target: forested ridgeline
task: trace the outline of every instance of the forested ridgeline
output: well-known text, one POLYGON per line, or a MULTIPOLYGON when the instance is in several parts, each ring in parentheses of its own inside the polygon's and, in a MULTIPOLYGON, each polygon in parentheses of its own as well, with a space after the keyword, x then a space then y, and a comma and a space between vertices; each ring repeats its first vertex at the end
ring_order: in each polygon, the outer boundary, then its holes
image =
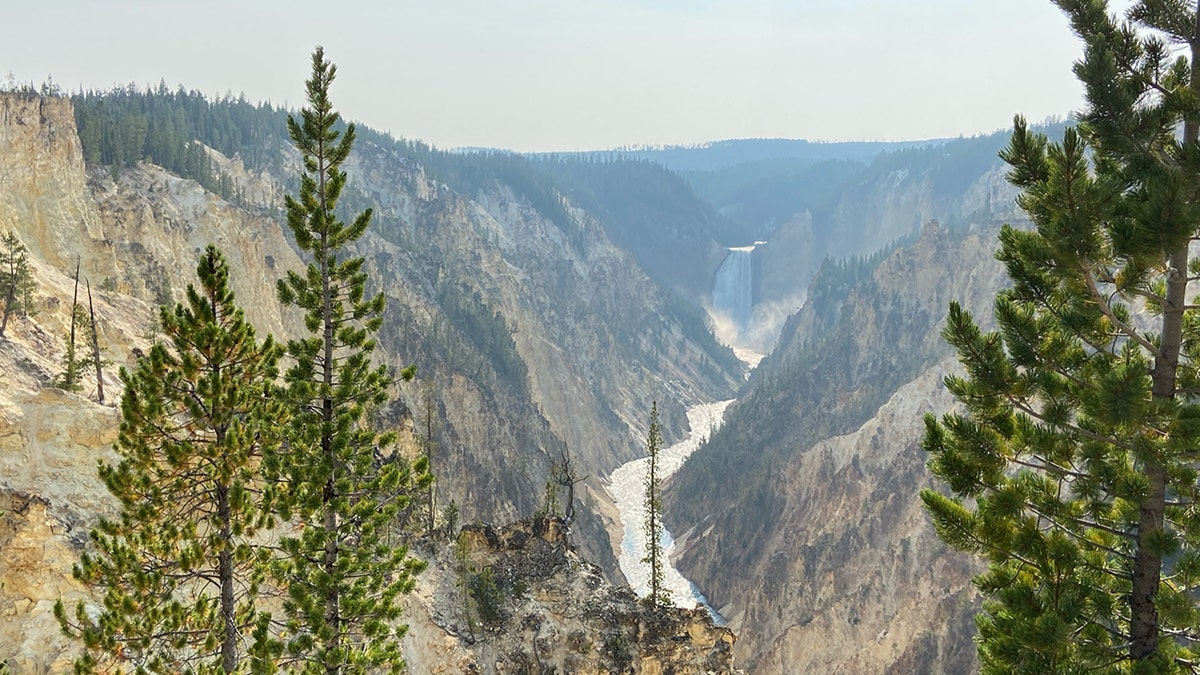
POLYGON ((89 164, 111 166, 116 169, 145 159, 181 176, 195 180, 207 189, 229 200, 238 199, 232 181, 216 171, 208 155, 197 141, 230 157, 238 156, 248 168, 260 170, 277 165, 288 142, 286 131, 286 111, 269 103, 252 103, 243 96, 211 100, 201 93, 181 87, 171 91, 163 82, 155 89, 141 89, 132 85, 105 91, 88 91, 71 96, 85 161, 89 164))
MULTIPOLYGON (((89 164, 122 167, 144 159, 196 182, 227 199, 236 198, 233 183, 216 171, 200 143, 231 158, 238 157, 249 170, 265 170, 283 178, 284 154, 287 147, 286 122, 288 111, 269 102, 252 103, 243 95, 210 99, 196 90, 171 90, 163 83, 153 89, 130 85, 105 91, 88 91, 71 96, 85 158, 89 164)), ((468 198, 498 182, 507 186, 547 218, 569 232, 574 222, 554 189, 552 178, 518 154, 496 151, 462 153, 444 151, 418 141, 401 140, 359 125, 358 132, 363 143, 394 151, 421 164, 430 175, 468 198)), ((345 129, 345 121, 339 121, 339 130, 345 129)))
POLYGON ((599 220, 614 243, 631 252, 643 268, 662 285, 675 288, 694 297, 701 297, 711 290, 712 276, 724 255, 723 246, 734 245, 722 240, 717 234, 728 229, 720 215, 693 191, 692 187, 678 174, 651 160, 613 154, 582 153, 539 156, 537 165, 553 175, 559 188, 569 199, 599 220))
MULTIPOLYGON (((769 157, 702 169, 681 172, 698 196, 712 205, 722 217, 716 224, 715 237, 731 246, 769 239, 777 228, 805 213, 822 242, 838 240, 838 232, 856 224, 854 220, 865 215, 858 210, 872 201, 867 191, 908 180, 925 182, 932 202, 940 212, 935 216, 945 224, 966 224, 984 214, 962 212, 963 195, 983 176, 1001 165, 998 155, 1011 137, 1010 129, 975 136, 906 143, 811 144, 824 152, 790 156, 769 157)), ((1036 127, 1051 136, 1061 135, 1066 122, 1049 120, 1036 127)), ((860 250, 856 253, 869 254, 870 250, 860 250)))

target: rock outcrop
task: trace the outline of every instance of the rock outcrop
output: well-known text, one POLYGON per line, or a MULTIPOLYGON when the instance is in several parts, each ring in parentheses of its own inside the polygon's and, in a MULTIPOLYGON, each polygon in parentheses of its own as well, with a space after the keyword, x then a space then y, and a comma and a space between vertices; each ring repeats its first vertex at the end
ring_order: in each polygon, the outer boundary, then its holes
MULTIPOLYGON (((34 257, 58 269, 72 268, 81 250, 89 247, 93 241, 104 241, 105 234, 101 218, 89 193, 81 146, 76 130, 73 109, 68 99, 13 93, 0 93, 0 231, 14 229, 34 257)), ((86 272, 94 266, 111 265, 116 261, 110 254, 88 258, 84 268, 86 272)))
POLYGON ((597 567, 583 560, 568 547, 564 524, 558 519, 530 519, 502 528, 480 525, 464 527, 455 541, 425 540, 414 547, 433 563, 420 577, 407 614, 412 631, 405 641, 406 658, 413 673, 568 673, 576 675, 611 673, 698 675, 736 672, 733 665, 734 634, 728 629, 716 626, 705 609, 649 608, 627 588, 609 585, 597 567))

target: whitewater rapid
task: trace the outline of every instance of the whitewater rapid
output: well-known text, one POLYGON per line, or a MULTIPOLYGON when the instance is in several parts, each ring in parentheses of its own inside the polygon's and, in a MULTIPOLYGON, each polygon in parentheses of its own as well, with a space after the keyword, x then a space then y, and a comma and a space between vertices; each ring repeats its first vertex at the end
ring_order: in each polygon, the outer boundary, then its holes
MULTIPOLYGON (((620 466, 611 474, 607 488, 620 514, 624 529, 624 535, 617 556, 619 565, 630 585, 639 596, 643 597, 649 594, 649 565, 643 562, 646 548, 644 496, 648 458, 643 457, 620 466)), ((659 452, 658 470, 663 482, 680 468, 684 462, 712 433, 721 423, 726 409, 732 400, 694 406, 686 412, 691 430, 687 438, 659 452)), ((671 534, 663 528, 661 539, 664 562, 663 585, 675 605, 689 608, 699 604, 708 608, 707 601, 697 588, 674 567, 670 560, 675 545, 671 534)))

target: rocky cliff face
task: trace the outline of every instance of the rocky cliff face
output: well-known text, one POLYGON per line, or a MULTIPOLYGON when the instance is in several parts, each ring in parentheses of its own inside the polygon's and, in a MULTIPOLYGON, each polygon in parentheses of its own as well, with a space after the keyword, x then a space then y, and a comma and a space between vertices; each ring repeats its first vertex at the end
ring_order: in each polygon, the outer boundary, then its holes
POLYGON ((574 675, 614 673, 699 675, 709 673, 733 673, 734 634, 728 629, 714 626, 706 610, 645 607, 628 588, 611 586, 595 566, 581 559, 567 546, 565 528, 560 520, 524 520, 502 529, 485 526, 465 527, 456 541, 424 540, 416 548, 434 564, 420 578, 406 615, 412 631, 404 644, 410 671, 421 673, 570 673, 574 675))
POLYGON ((844 297, 812 303, 788 322, 777 350, 760 365, 748 394, 727 412, 725 427, 687 463, 668 489, 666 513, 672 531, 680 534, 679 568, 697 583, 739 634, 738 658, 752 673, 837 672, 847 673, 966 672, 974 664, 972 564, 966 557, 945 550, 921 508, 917 490, 931 484, 920 447, 922 413, 943 411, 953 403, 939 381, 955 362, 938 334, 950 299, 957 299, 981 317, 990 314, 991 299, 1004 277, 992 255, 995 227, 963 235, 927 225, 916 244, 894 253, 844 297))
POLYGON ((480 194, 462 196, 432 182, 418 165, 385 147, 366 146, 348 169, 371 204, 377 204, 377 234, 390 245, 390 258, 377 264, 382 277, 392 277, 411 294, 436 296, 448 288, 459 296, 477 296, 483 307, 507 319, 515 346, 528 369, 530 395, 553 429, 573 450, 588 470, 607 471, 640 453, 643 420, 652 400, 667 401, 668 432, 676 436, 686 427, 685 402, 695 396, 716 397, 733 393, 739 375, 669 321, 661 291, 639 268, 631 256, 611 243, 600 224, 582 209, 571 212, 580 233, 573 238, 499 182, 480 194))
MULTIPOLYGON (((656 397, 678 411, 670 420, 676 433, 686 421, 681 411, 690 397, 727 396, 737 379, 676 326, 659 318, 655 285, 593 225, 585 249, 575 251, 556 228, 502 186, 468 199, 429 179, 420 167, 364 146, 351 167, 351 180, 378 206, 378 221, 357 251, 368 258, 371 283, 386 294, 390 305, 377 356, 391 367, 418 363, 421 377, 434 380, 439 502, 456 501, 464 520, 517 518, 538 506, 551 462, 569 448, 590 484, 581 487, 576 542, 615 574, 598 477, 635 453, 644 411, 656 397)), ((236 207, 153 165, 142 163, 116 172, 84 165, 69 101, 4 94, 0 96, 0 230, 13 229, 30 250, 37 287, 35 316, 12 319, 0 349, 0 653, 21 672, 50 667, 63 645, 49 609, 60 595, 69 600, 81 593, 69 575, 94 520, 112 507, 95 471, 97 460, 109 461, 119 419, 113 404, 121 395, 115 366, 131 365, 152 339, 157 306, 179 298, 206 243, 216 243, 229 258, 237 300, 262 334, 298 335, 300 316, 282 312, 274 296, 274 279, 302 265, 279 224, 279 178, 243 170, 237 161, 214 155, 220 168, 240 186, 247 207, 236 207), (105 404, 98 403, 95 376, 88 374, 78 395, 51 387, 62 357, 76 259, 93 288, 102 356, 113 363, 104 373, 105 404)), ((383 422, 409 428, 421 394, 415 384, 398 386, 395 405, 383 412, 383 422)))
MULTIPOLYGON (((5 152, 0 158, 0 183, 5 187, 0 193, 0 228, 13 229, 23 234, 23 239, 35 257, 58 269, 66 269, 74 263, 77 249, 95 240, 103 240, 105 236, 101 220, 93 202, 88 196, 81 148, 70 103, 66 99, 14 94, 0 95, 0 146, 5 152)), ((111 255, 97 264, 112 264, 111 255)))

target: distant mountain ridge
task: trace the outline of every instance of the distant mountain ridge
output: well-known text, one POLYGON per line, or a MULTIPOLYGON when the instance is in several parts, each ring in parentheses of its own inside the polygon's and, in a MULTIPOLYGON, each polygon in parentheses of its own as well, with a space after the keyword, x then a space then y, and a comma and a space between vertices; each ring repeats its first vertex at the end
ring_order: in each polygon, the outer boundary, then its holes
POLYGON ((848 160, 867 164, 882 152, 943 143, 952 139, 936 139, 913 141, 836 141, 830 142, 780 138, 723 139, 695 145, 634 146, 595 151, 540 153, 528 153, 535 157, 552 156, 597 159, 632 159, 654 161, 676 172, 709 171, 751 162, 780 159, 798 160, 807 163, 816 163, 832 160, 848 160))

